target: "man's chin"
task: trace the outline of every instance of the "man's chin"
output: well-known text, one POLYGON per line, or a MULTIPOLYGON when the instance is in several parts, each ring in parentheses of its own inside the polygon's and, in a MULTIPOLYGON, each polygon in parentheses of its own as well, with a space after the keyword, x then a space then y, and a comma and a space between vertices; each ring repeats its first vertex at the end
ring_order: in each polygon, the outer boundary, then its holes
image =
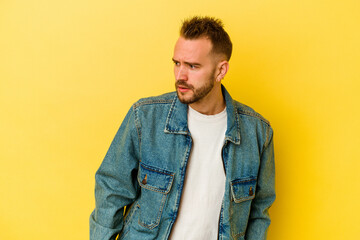
POLYGON ((186 104, 191 104, 195 102, 193 98, 185 98, 181 96, 178 95, 178 97, 181 103, 186 104))
POLYGON ((181 103, 186 104, 187 104, 191 103, 191 99, 187 98, 183 95, 186 95, 182 93, 177 90, 177 94, 178 98, 179 99, 181 103))

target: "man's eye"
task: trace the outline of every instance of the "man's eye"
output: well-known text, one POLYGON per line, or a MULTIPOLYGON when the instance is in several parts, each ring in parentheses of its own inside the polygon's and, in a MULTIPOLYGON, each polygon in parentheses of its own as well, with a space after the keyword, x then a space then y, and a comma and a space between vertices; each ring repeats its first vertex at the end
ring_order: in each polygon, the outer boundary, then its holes
POLYGON ((195 69, 197 67, 194 65, 190 65, 191 70, 192 69, 195 69))

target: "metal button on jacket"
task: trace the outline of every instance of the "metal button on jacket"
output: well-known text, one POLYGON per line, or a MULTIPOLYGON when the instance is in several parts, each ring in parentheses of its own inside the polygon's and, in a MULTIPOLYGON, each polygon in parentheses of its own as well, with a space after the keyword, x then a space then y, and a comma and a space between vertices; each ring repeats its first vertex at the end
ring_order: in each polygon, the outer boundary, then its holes
POLYGON ((250 187, 249 192, 249 196, 253 196, 254 192, 253 193, 253 189, 254 188, 250 187))
POLYGON ((142 184, 146 185, 147 183, 147 173, 142 181, 142 184))

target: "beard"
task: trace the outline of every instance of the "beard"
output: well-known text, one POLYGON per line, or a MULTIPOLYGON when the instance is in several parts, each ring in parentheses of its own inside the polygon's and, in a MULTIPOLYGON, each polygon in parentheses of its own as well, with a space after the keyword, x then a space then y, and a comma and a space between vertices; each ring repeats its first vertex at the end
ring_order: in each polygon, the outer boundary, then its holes
POLYGON ((196 102, 202 99, 203 98, 213 89, 214 85, 215 79, 210 78, 205 84, 198 88, 196 88, 192 85, 186 83, 188 82, 181 80, 176 81, 175 85, 176 89, 180 85, 189 89, 193 94, 189 97, 187 98, 183 95, 189 94, 180 92, 177 89, 177 95, 180 101, 184 104, 191 104, 196 102))

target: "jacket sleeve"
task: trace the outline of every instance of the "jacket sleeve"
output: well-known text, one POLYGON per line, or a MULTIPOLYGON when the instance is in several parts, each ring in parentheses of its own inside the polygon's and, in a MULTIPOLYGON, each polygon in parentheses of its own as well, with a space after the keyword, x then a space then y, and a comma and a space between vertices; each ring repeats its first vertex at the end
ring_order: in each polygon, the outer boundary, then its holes
POLYGON ((271 127, 269 125, 267 132, 267 139, 265 143, 261 156, 259 171, 255 196, 252 203, 250 213, 245 239, 248 240, 266 240, 267 235, 267 231, 270 224, 270 219, 268 211, 275 199, 275 174, 274 155, 273 136, 273 132, 271 127))
POLYGON ((133 106, 129 111, 115 136, 104 159, 95 175, 95 196, 96 206, 90 217, 90 240, 114 240, 123 227, 124 219, 123 217, 124 207, 134 202, 138 195, 139 187, 136 179, 139 160, 140 134, 140 127, 136 125, 135 109, 133 106))

